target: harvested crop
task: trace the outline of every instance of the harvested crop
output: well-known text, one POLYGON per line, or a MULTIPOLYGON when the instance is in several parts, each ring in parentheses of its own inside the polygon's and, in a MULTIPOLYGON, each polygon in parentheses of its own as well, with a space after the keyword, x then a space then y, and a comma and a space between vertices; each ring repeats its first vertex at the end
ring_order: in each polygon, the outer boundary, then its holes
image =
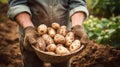
POLYGON ((66 43, 65 44, 66 46, 70 46, 74 40, 74 33, 72 32, 68 32, 65 38, 66 43))
POLYGON ((38 44, 36 45, 38 49, 43 50, 45 50, 46 46, 46 44, 42 37, 39 37, 37 40, 38 44))
POLYGON ((43 34, 45 35, 42 35, 42 37, 45 41, 47 45, 52 44, 54 44, 54 42, 52 38, 47 34, 43 34))
POLYGON ((57 30, 57 34, 60 34, 64 36, 66 35, 68 31, 67 32, 67 27, 63 25, 64 26, 62 26, 57 30))
POLYGON ((76 40, 70 45, 69 49, 71 53, 72 52, 80 48, 81 45, 80 40, 76 40))
POLYGON ((60 26, 58 23, 52 23, 52 25, 51 25, 53 29, 57 30, 58 28, 59 30, 60 26))
POLYGON ((37 30, 40 35, 46 34, 47 32, 47 26, 44 24, 42 24, 38 26, 37 30))
POLYGON ((54 44, 50 44, 46 47, 47 51, 52 52, 54 52, 57 46, 54 44))
POLYGON ((55 36, 56 32, 53 28, 49 27, 48 28, 48 35, 49 35, 53 38, 55 36))
POLYGON ((54 42, 57 44, 65 44, 65 39, 63 35, 57 34, 54 36, 54 42))
POLYGON ((57 46, 56 50, 56 54, 63 55, 71 53, 69 51, 69 50, 62 45, 58 45, 60 46, 57 46))

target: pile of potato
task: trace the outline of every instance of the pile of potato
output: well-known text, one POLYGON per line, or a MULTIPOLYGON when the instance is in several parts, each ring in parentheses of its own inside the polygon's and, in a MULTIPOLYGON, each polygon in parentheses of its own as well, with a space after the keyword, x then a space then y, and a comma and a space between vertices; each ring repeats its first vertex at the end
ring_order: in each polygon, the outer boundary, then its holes
POLYGON ((37 44, 37 49, 38 47, 41 51, 42 50, 46 52, 49 52, 53 54, 57 54, 61 55, 70 54, 70 52, 72 52, 80 48, 81 45, 80 40, 76 39, 73 32, 67 30, 67 27, 63 25, 61 26, 57 23, 53 23, 52 22, 51 27, 48 27, 44 24, 39 25, 37 29, 38 33, 42 36, 37 39, 37 40, 39 44, 38 46, 37 44))

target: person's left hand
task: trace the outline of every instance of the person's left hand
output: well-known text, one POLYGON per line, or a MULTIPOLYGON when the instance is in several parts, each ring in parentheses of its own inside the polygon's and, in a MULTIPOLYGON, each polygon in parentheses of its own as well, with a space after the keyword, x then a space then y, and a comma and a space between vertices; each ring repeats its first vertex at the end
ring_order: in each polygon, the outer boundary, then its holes
POLYGON ((81 43, 84 45, 86 45, 88 43, 89 39, 87 33, 85 31, 83 26, 81 25, 76 25, 74 26, 73 26, 71 30, 72 30, 72 33, 73 31, 75 35, 80 38, 81 43))

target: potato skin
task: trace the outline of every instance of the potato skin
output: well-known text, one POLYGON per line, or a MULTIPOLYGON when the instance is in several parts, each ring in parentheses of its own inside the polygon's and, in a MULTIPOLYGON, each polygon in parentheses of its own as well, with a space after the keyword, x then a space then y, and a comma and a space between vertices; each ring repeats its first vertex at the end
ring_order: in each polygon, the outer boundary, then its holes
POLYGON ((44 24, 42 24, 38 26, 37 30, 40 35, 46 34, 47 32, 47 26, 44 24))
POLYGON ((72 52, 80 48, 81 45, 80 40, 75 40, 69 47, 70 52, 72 52))
POLYGON ((37 40, 38 44, 36 45, 35 46, 39 49, 44 51, 46 47, 46 44, 42 37, 39 37, 37 40))
POLYGON ((59 30, 60 26, 58 23, 54 22, 55 23, 51 23, 53 24, 51 25, 53 29, 57 30, 58 28, 59 30))
POLYGON ((46 48, 47 51, 50 52, 54 52, 57 46, 54 44, 49 44, 46 48))
POLYGON ((56 32, 53 28, 49 27, 48 28, 48 34, 53 38, 55 36, 56 32))
POLYGON ((65 39, 66 43, 65 44, 66 46, 70 46, 74 40, 74 33, 72 32, 68 32, 66 35, 65 39))
POLYGON ((57 34, 54 36, 54 42, 57 44, 65 44, 65 39, 63 35, 57 34))
POLYGON ((48 45, 51 44, 54 44, 54 42, 52 38, 47 34, 43 34, 45 35, 42 35, 42 38, 46 41, 44 42, 48 45))
POLYGON ((67 34, 67 27, 64 25, 62 26, 57 30, 57 34, 60 34, 64 36, 67 34))
POLYGON ((71 53, 69 51, 69 50, 62 45, 58 45, 60 46, 57 46, 56 51, 55 50, 56 54, 63 55, 71 53))

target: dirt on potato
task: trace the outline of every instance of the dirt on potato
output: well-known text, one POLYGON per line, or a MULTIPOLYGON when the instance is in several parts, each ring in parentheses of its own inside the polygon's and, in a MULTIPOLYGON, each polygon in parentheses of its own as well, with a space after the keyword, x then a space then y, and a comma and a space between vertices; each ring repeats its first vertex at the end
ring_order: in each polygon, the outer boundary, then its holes
MULTIPOLYGON (((15 22, 11 21, 7 18, 7 14, 8 6, 9 5, 5 4, 0 3, 0 67, 22 67, 22 61, 21 57, 22 57, 19 46, 20 46, 19 43, 19 38, 18 34, 17 25, 15 22)), ((96 42, 90 41, 89 43, 83 51, 83 52, 74 57, 72 63, 71 62, 72 67, 119 67, 120 65, 120 50, 118 50, 110 46, 105 46, 94 43, 96 42)))

